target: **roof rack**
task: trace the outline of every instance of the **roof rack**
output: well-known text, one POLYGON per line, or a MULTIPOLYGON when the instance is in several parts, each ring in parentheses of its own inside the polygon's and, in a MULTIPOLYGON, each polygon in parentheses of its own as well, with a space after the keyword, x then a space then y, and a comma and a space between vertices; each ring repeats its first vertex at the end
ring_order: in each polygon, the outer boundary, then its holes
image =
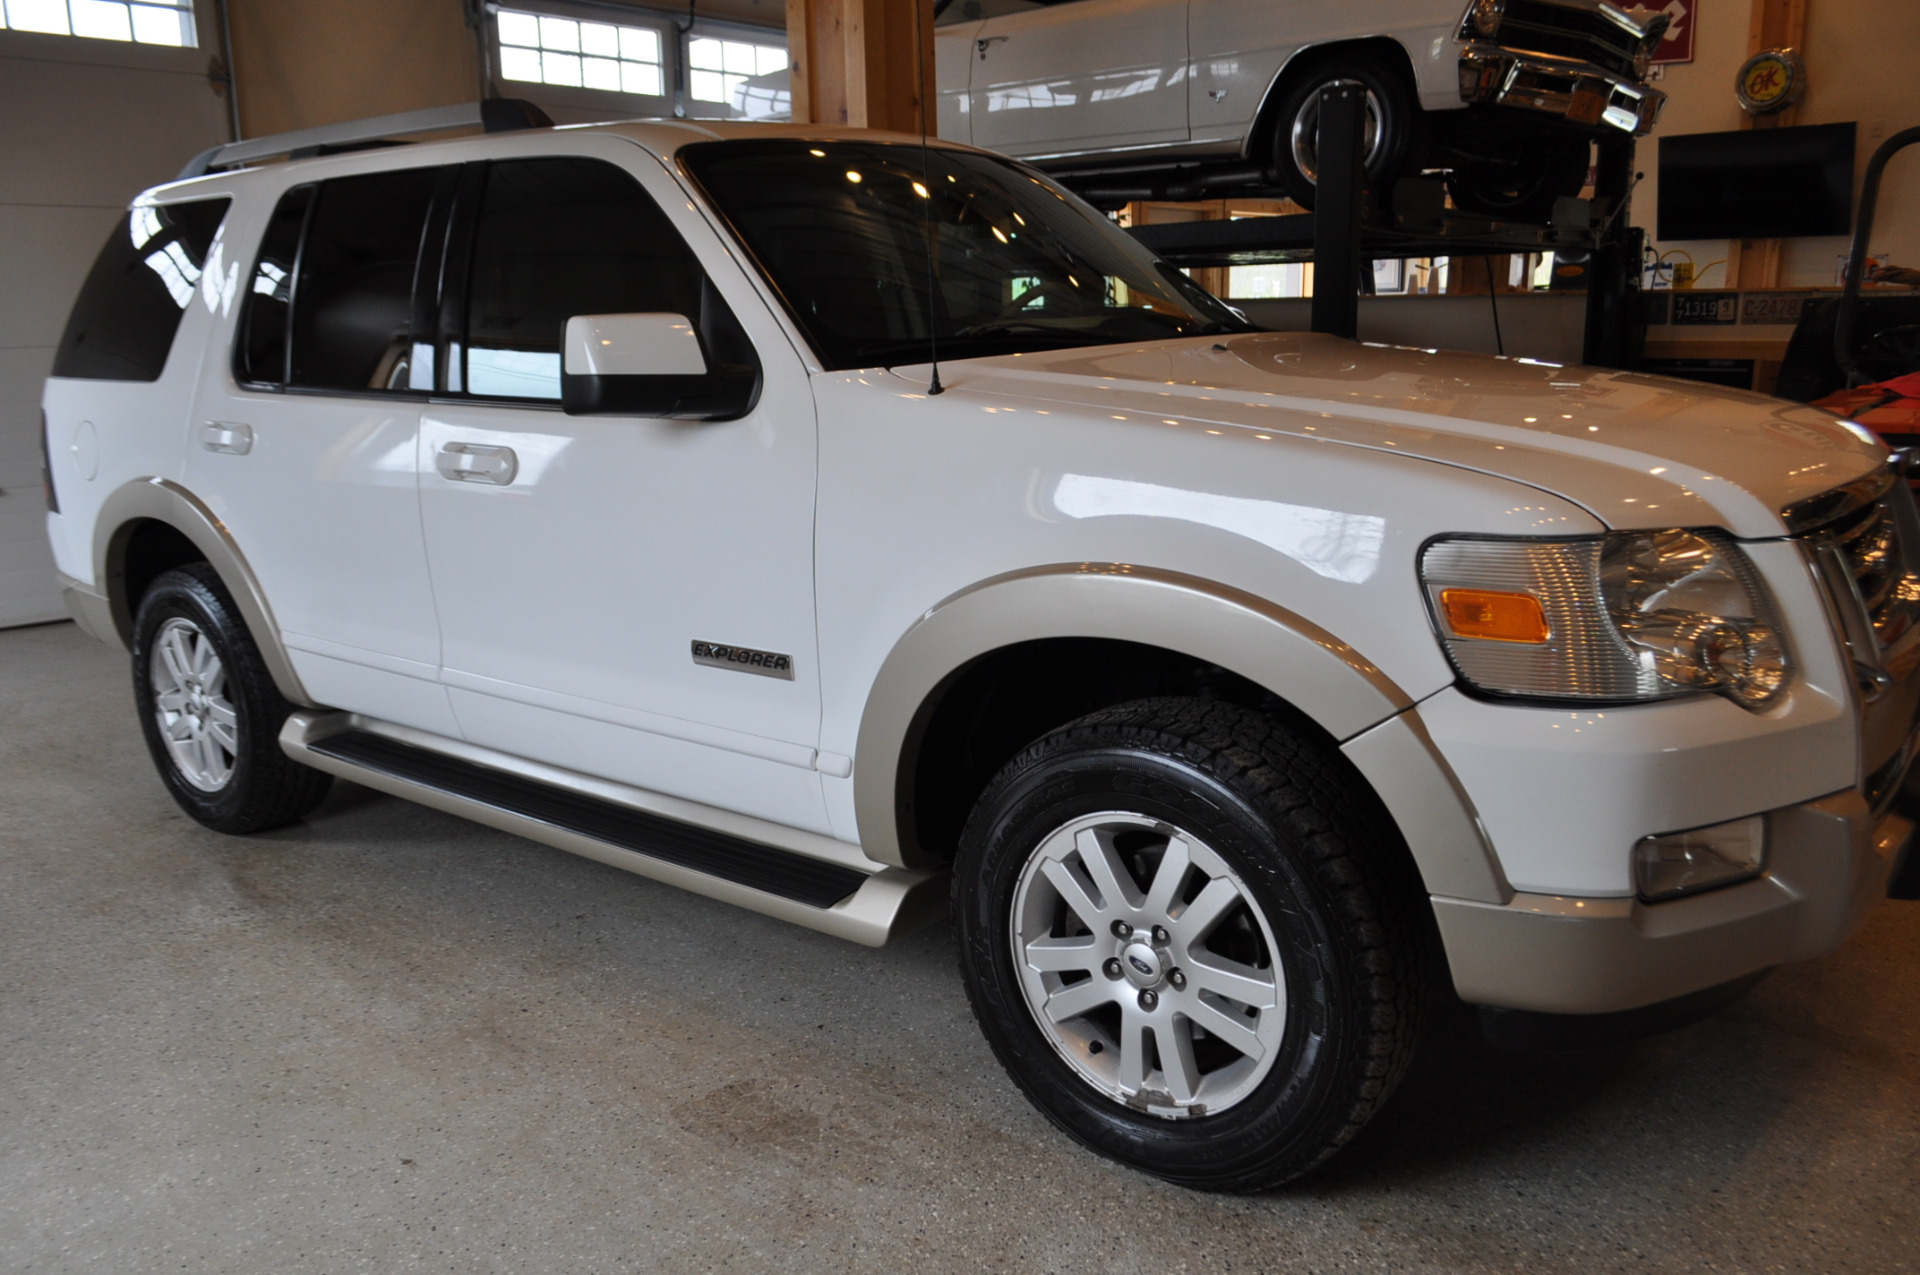
POLYGON ((539 107, 523 99, 503 98, 464 104, 400 113, 224 144, 197 154, 181 171, 176 181, 202 176, 215 169, 230 167, 281 155, 297 158, 380 145, 411 135, 478 127, 489 133, 551 127, 554 123, 539 107))

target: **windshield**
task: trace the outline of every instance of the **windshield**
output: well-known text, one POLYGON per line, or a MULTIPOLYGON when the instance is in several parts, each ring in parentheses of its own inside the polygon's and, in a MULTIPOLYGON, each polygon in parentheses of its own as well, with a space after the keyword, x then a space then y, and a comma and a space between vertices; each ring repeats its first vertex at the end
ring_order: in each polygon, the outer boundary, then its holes
POLYGON ((983 154, 932 147, 905 144, 759 139, 696 144, 679 152, 685 167, 755 258, 828 370, 927 362, 933 337, 942 360, 1252 330, 1244 319, 1097 213, 1037 173, 983 154))

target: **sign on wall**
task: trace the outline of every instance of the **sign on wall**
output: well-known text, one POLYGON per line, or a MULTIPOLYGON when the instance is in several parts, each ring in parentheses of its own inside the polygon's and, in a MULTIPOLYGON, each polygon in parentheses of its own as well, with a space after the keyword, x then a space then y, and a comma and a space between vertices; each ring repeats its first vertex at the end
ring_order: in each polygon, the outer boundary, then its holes
POLYGON ((1670 19, 1669 27, 1661 42, 1654 51, 1652 62, 1657 65, 1662 64, 1690 63, 1694 57, 1694 31, 1699 0, 1668 0, 1663 6, 1655 0, 1643 0, 1643 10, 1650 13, 1665 13, 1670 19))

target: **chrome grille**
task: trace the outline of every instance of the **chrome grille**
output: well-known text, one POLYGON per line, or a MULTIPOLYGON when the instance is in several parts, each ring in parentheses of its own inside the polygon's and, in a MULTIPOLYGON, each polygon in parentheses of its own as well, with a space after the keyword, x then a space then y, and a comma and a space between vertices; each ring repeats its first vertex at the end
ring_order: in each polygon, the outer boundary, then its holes
POLYGON ((1911 495, 1902 484, 1889 484, 1883 494, 1825 525, 1816 533, 1829 539, 1845 563, 1870 620, 1877 644, 1883 652, 1898 645, 1920 621, 1920 576, 1912 567, 1912 551, 1920 547, 1906 542, 1912 537, 1902 534, 1903 528, 1912 526, 1911 495), (1910 507, 1902 511, 1895 502, 1904 502, 1910 507))
POLYGON ((1920 716, 1920 517, 1912 491, 1886 467, 1847 484, 1796 503, 1781 511, 1788 530, 1802 544, 1829 597, 1859 692, 1861 783, 1876 815, 1897 795, 1914 754, 1916 721, 1920 716))
POLYGON ((1634 56, 1645 39, 1665 30, 1666 17, 1661 15, 1643 29, 1614 6, 1552 0, 1509 0, 1494 42, 1506 49, 1546 54, 1588 62, 1635 81, 1634 56))

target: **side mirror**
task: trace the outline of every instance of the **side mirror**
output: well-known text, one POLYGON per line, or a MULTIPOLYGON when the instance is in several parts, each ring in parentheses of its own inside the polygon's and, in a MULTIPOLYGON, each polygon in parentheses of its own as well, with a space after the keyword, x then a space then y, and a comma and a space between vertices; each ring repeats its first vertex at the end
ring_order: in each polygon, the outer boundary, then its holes
POLYGON ((761 380, 756 366, 709 362, 694 322, 678 314, 645 313, 569 317, 564 331, 562 355, 562 400, 565 412, 574 415, 605 414, 703 420, 733 419, 746 414, 757 400, 761 380))

